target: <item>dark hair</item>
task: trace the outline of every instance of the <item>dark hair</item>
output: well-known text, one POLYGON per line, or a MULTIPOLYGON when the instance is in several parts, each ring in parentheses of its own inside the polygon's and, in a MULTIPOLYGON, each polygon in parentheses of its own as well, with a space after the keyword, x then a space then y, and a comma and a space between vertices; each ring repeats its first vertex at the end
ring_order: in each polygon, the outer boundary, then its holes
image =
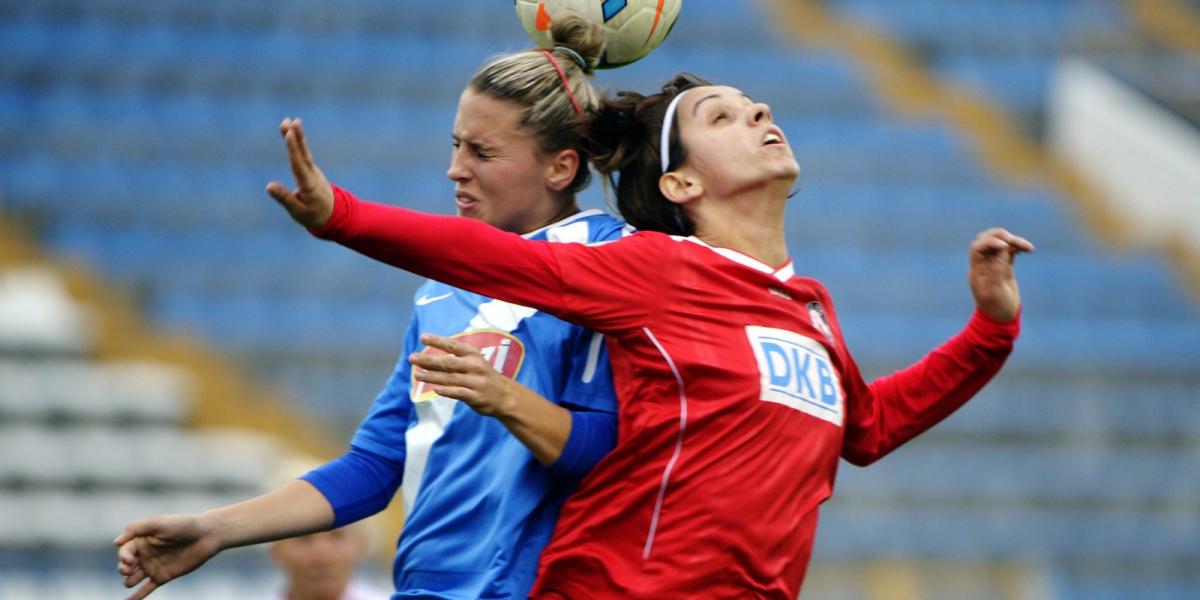
POLYGON ((548 155, 571 147, 580 153, 580 165, 568 190, 575 194, 585 188, 590 180, 588 144, 586 138, 588 123, 601 103, 600 95, 586 78, 592 75, 605 49, 604 29, 572 13, 566 13, 552 21, 551 34, 556 49, 549 51, 556 61, 551 61, 541 49, 534 49, 508 54, 493 59, 479 69, 468 84, 472 89, 495 98, 511 101, 522 108, 520 124, 534 135, 542 152, 548 155), (570 85, 570 93, 566 90, 555 62, 562 70, 570 85), (578 103, 581 112, 577 112, 571 97, 578 103), (579 63, 570 51, 574 51, 583 62, 579 63))
MULTIPOLYGON (((660 144, 663 121, 668 105, 678 94, 695 87, 712 85, 705 80, 689 73, 680 73, 662 87, 661 92, 647 96, 631 91, 621 91, 613 98, 605 99, 592 125, 589 138, 592 144, 593 165, 616 193, 617 208, 623 219, 638 229, 663 232, 674 235, 693 235, 694 224, 678 205, 666 199, 659 190, 659 180, 662 174, 660 144)), ((668 168, 672 169, 686 160, 687 153, 681 142, 677 126, 673 126, 670 135, 669 150, 671 159, 668 168)))

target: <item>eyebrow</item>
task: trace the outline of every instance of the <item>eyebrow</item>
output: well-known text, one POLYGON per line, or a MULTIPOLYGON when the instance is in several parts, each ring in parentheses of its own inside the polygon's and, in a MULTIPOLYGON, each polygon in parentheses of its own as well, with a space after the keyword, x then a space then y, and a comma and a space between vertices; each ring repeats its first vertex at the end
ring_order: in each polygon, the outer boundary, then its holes
MULTIPOLYGON (((700 104, 709 99, 722 97, 720 93, 712 93, 702 98, 693 105, 693 118, 697 115, 700 104)), ((741 97, 752 101, 747 95, 743 93, 741 97)))

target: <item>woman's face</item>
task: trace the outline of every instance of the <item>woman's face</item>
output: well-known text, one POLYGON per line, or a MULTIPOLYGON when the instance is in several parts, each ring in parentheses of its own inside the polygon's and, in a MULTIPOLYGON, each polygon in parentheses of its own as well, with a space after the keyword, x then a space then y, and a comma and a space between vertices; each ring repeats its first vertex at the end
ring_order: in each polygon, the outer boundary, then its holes
POLYGON ((781 129, 774 124, 771 110, 766 104, 754 102, 737 89, 726 86, 704 86, 689 89, 679 103, 676 116, 682 142, 687 150, 687 160, 683 168, 690 168, 702 178, 706 189, 718 197, 727 196, 743 189, 758 187, 775 180, 784 182, 789 189, 799 173, 799 166, 781 129))
POLYGON ((514 103, 482 94, 469 88, 461 94, 452 134, 454 147, 447 175, 455 184, 457 215, 476 219, 513 233, 526 233, 540 227, 556 214, 558 200, 546 184, 550 158, 542 155, 533 136, 519 127, 520 107, 514 103))

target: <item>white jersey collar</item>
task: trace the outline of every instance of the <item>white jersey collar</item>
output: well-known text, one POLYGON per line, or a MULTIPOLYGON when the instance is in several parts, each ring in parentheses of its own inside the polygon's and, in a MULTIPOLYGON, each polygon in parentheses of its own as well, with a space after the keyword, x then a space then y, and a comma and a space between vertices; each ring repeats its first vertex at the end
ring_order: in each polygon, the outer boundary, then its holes
POLYGON ((778 269, 773 268, 758 260, 735 250, 713 246, 694 236, 670 236, 676 240, 690 242, 706 248, 732 261, 760 272, 771 275, 783 283, 794 277, 794 267, 791 257, 778 269))
POLYGON ((588 217, 605 214, 597 209, 587 209, 573 214, 559 221, 549 224, 538 229, 521 235, 524 238, 529 238, 549 229, 566 225, 572 222, 588 217))

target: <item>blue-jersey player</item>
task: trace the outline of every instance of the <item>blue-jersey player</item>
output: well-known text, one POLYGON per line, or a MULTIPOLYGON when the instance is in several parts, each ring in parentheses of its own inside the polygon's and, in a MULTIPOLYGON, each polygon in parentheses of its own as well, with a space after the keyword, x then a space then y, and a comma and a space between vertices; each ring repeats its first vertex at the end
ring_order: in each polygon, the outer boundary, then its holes
MULTIPOLYGON (((560 505, 578 482, 616 443, 616 408, 604 342, 598 335, 532 310, 429 282, 417 292, 413 322, 405 338, 405 352, 387 386, 360 427, 347 454, 266 495, 199 514, 157 516, 129 523, 115 541, 126 588, 145 582, 130 598, 141 599, 168 581, 188 573, 225 548, 263 542, 336 527, 382 510, 402 483, 409 514, 395 557, 396 598, 525 598, 533 582, 539 555, 553 530, 560 505), (477 377, 468 388, 455 386, 453 377, 477 377)), ((515 234, 562 243, 594 243, 621 237, 623 224, 599 212, 579 212, 574 195, 588 184, 586 126, 600 100, 588 79, 604 48, 599 28, 570 17, 556 20, 552 31, 557 47, 515 53, 491 61, 478 71, 462 94, 452 134, 454 149, 448 176, 454 182, 457 212, 515 234)), ((268 192, 286 205, 310 190, 293 190, 273 181, 268 192)), ((290 151, 302 147, 302 132, 286 120, 280 130, 290 151)), ((289 151, 294 158, 293 173, 313 166, 311 156, 289 151)))
MULTIPOLYGON (((371 473, 385 473, 386 485, 371 484, 372 493, 394 492, 403 472, 403 493, 408 515, 395 558, 396 597, 525 598, 533 582, 538 558, 553 530, 560 506, 581 478, 615 442, 616 401, 602 336, 533 309, 498 301, 430 280, 417 291, 414 314, 396 370, 352 440, 350 455, 304 476, 332 501, 337 517, 335 526, 367 516, 382 507, 379 501, 356 507, 362 483, 371 473), (438 395, 427 384, 414 380, 409 354, 437 350, 420 343, 421 332, 457 339, 478 348, 489 367, 571 411, 575 430, 554 461, 546 466, 499 419, 480 415, 463 402, 438 395)), ((598 211, 584 211, 525 236, 530 239, 584 243, 620 238, 625 224, 598 211)))

